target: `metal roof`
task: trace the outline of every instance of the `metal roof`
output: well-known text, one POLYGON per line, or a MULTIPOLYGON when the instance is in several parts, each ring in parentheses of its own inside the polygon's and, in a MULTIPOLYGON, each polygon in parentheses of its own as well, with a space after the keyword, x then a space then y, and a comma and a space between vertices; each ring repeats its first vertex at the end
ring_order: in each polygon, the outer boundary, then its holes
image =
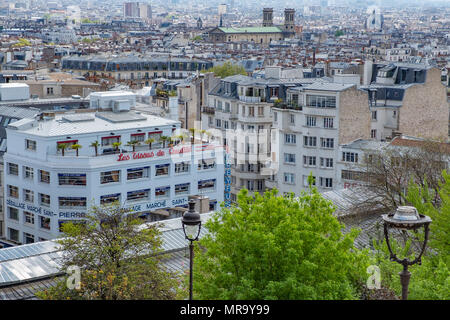
MULTIPOLYGON (((60 267, 60 260, 63 254, 61 250, 61 245, 54 240, 49 240, 30 244, 0 249, 0 287, 13 285, 28 281, 33 281, 57 276, 61 274, 60 267)), ((171 219, 143 224, 140 228, 145 228, 145 226, 156 225, 161 232, 162 244, 162 253, 165 254, 181 251, 187 247, 188 243, 185 237, 180 218, 171 219)), ((202 223, 204 223, 211 217, 211 213, 201 214, 202 223)), ((206 229, 202 227, 200 235, 201 238, 207 233, 206 229)), ((168 269, 177 269, 173 260, 168 269)))

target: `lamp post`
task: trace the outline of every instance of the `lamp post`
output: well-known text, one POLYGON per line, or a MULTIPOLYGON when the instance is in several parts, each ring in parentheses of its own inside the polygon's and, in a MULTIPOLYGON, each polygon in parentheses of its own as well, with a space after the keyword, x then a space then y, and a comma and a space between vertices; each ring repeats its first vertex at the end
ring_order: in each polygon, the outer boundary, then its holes
POLYGON ((408 270, 408 266, 416 264, 416 263, 421 264, 421 257, 425 250, 428 239, 429 231, 429 226, 432 221, 429 217, 418 213, 416 208, 411 206, 399 206, 395 212, 393 213, 382 215, 384 223, 384 233, 390 254, 390 260, 403 265, 403 270, 399 273, 402 287, 402 300, 407 300, 409 282, 411 274, 408 270), (411 261, 406 258, 400 260, 392 250, 389 239, 389 228, 400 230, 404 232, 411 230, 417 231, 420 227, 424 227, 425 238, 419 255, 412 261, 411 261))
POLYGON ((183 214, 182 221, 183 230, 185 235, 186 239, 190 241, 189 247, 190 251, 190 272, 189 295, 189 300, 193 300, 192 296, 193 286, 193 254, 194 256, 193 247, 193 242, 198 240, 199 234, 200 234, 201 224, 200 214, 195 211, 195 207, 196 201, 192 199, 189 202, 189 210, 183 214))

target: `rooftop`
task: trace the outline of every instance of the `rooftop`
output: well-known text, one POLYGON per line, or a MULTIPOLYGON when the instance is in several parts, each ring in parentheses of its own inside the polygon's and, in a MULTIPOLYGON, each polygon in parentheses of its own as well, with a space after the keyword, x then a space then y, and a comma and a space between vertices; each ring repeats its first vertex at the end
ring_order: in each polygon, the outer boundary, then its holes
POLYGON ((20 130, 20 126, 33 119, 23 119, 8 125, 8 129, 18 130, 27 134, 44 137, 52 137, 81 134, 107 132, 137 128, 144 128, 174 125, 180 122, 150 115, 141 114, 133 110, 126 112, 114 113, 109 111, 92 113, 83 113, 83 119, 78 121, 72 117, 68 113, 61 115, 55 115, 55 119, 45 120, 39 120, 36 125, 20 130), (88 120, 84 118, 91 116, 88 120))

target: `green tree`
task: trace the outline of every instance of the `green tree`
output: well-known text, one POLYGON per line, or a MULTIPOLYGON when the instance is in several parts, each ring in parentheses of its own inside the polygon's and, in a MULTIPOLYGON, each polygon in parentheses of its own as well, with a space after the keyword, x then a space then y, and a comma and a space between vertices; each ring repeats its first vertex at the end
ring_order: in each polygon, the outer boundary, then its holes
POLYGON ((148 139, 144 141, 144 143, 149 145, 149 150, 151 149, 152 145, 153 142, 154 144, 155 140, 154 138, 148 138, 148 139))
POLYGON ((310 188, 297 199, 291 194, 287 196, 278 196, 278 190, 266 191, 263 196, 257 193, 252 198, 244 188, 239 192, 236 207, 220 209, 205 225, 209 232, 199 243, 202 250, 196 250, 194 274, 194 295, 199 299, 355 299, 359 297, 358 286, 367 279, 366 269, 369 264, 368 252, 357 250, 353 244, 358 232, 355 228, 345 235, 341 231, 342 226, 332 213, 335 209, 331 202, 323 198, 316 188, 310 188))
POLYGON ((91 143, 90 146, 93 147, 94 147, 95 152, 95 156, 98 156, 98 148, 100 145, 101 144, 97 141, 95 141, 91 143))
POLYGON ((65 151, 68 147, 68 144, 64 143, 60 143, 57 145, 57 149, 60 150, 61 150, 62 154, 63 157, 65 153, 65 151))
POLYGON ((335 33, 335 37, 339 37, 343 35, 344 35, 344 31, 342 30, 337 30, 335 33))
POLYGON ((71 144, 71 149, 76 150, 76 155, 78 158, 79 153, 79 149, 83 147, 79 144, 73 144, 72 146, 71 144))
POLYGON ((115 149, 116 153, 117 152, 119 151, 119 147, 120 147, 122 143, 120 142, 113 142, 112 145, 115 149))
POLYGON ((127 141, 127 146, 131 146, 132 147, 132 151, 135 152, 136 146, 139 146, 140 144, 141 143, 137 140, 132 140, 128 142, 127 141))
POLYGON ((64 277, 53 287, 40 292, 36 295, 42 299, 110 300, 133 299, 176 299, 177 276, 164 270, 162 266, 160 253, 162 243, 159 230, 154 226, 140 229, 141 221, 133 217, 128 210, 121 208, 117 202, 105 206, 93 207, 87 217, 86 223, 64 223, 62 227, 65 237, 58 240, 65 253, 61 261, 61 272, 65 272, 69 266, 81 266, 81 283, 79 289, 67 289, 67 277, 64 277))
POLYGON ((237 65, 233 64, 230 62, 225 62, 225 63, 221 65, 215 66, 205 71, 201 71, 202 73, 209 72, 213 72, 217 77, 224 78, 230 76, 239 74, 243 75, 247 75, 247 74, 244 67, 237 65))

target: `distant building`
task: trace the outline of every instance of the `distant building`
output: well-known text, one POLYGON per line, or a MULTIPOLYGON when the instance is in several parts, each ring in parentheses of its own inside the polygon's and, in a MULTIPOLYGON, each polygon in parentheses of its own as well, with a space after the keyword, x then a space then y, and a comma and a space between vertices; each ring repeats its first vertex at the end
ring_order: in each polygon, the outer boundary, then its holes
POLYGON ((146 20, 151 20, 152 18, 152 12, 151 5, 145 3, 135 2, 125 2, 123 5, 123 10, 124 18, 140 18, 146 20))
POLYGON ((213 29, 209 32, 209 41, 215 43, 240 42, 248 42, 265 46, 267 46, 273 41, 280 41, 286 38, 291 38, 295 33, 295 9, 285 9, 285 21, 283 26, 274 26, 272 21, 273 17, 273 8, 263 8, 263 22, 261 27, 221 27, 222 23, 217 27, 213 29))
POLYGON ((365 28, 369 30, 375 31, 379 31, 382 29, 384 21, 384 17, 381 13, 379 8, 375 6, 373 6, 368 8, 367 12, 369 15, 366 20, 365 23, 365 28))

